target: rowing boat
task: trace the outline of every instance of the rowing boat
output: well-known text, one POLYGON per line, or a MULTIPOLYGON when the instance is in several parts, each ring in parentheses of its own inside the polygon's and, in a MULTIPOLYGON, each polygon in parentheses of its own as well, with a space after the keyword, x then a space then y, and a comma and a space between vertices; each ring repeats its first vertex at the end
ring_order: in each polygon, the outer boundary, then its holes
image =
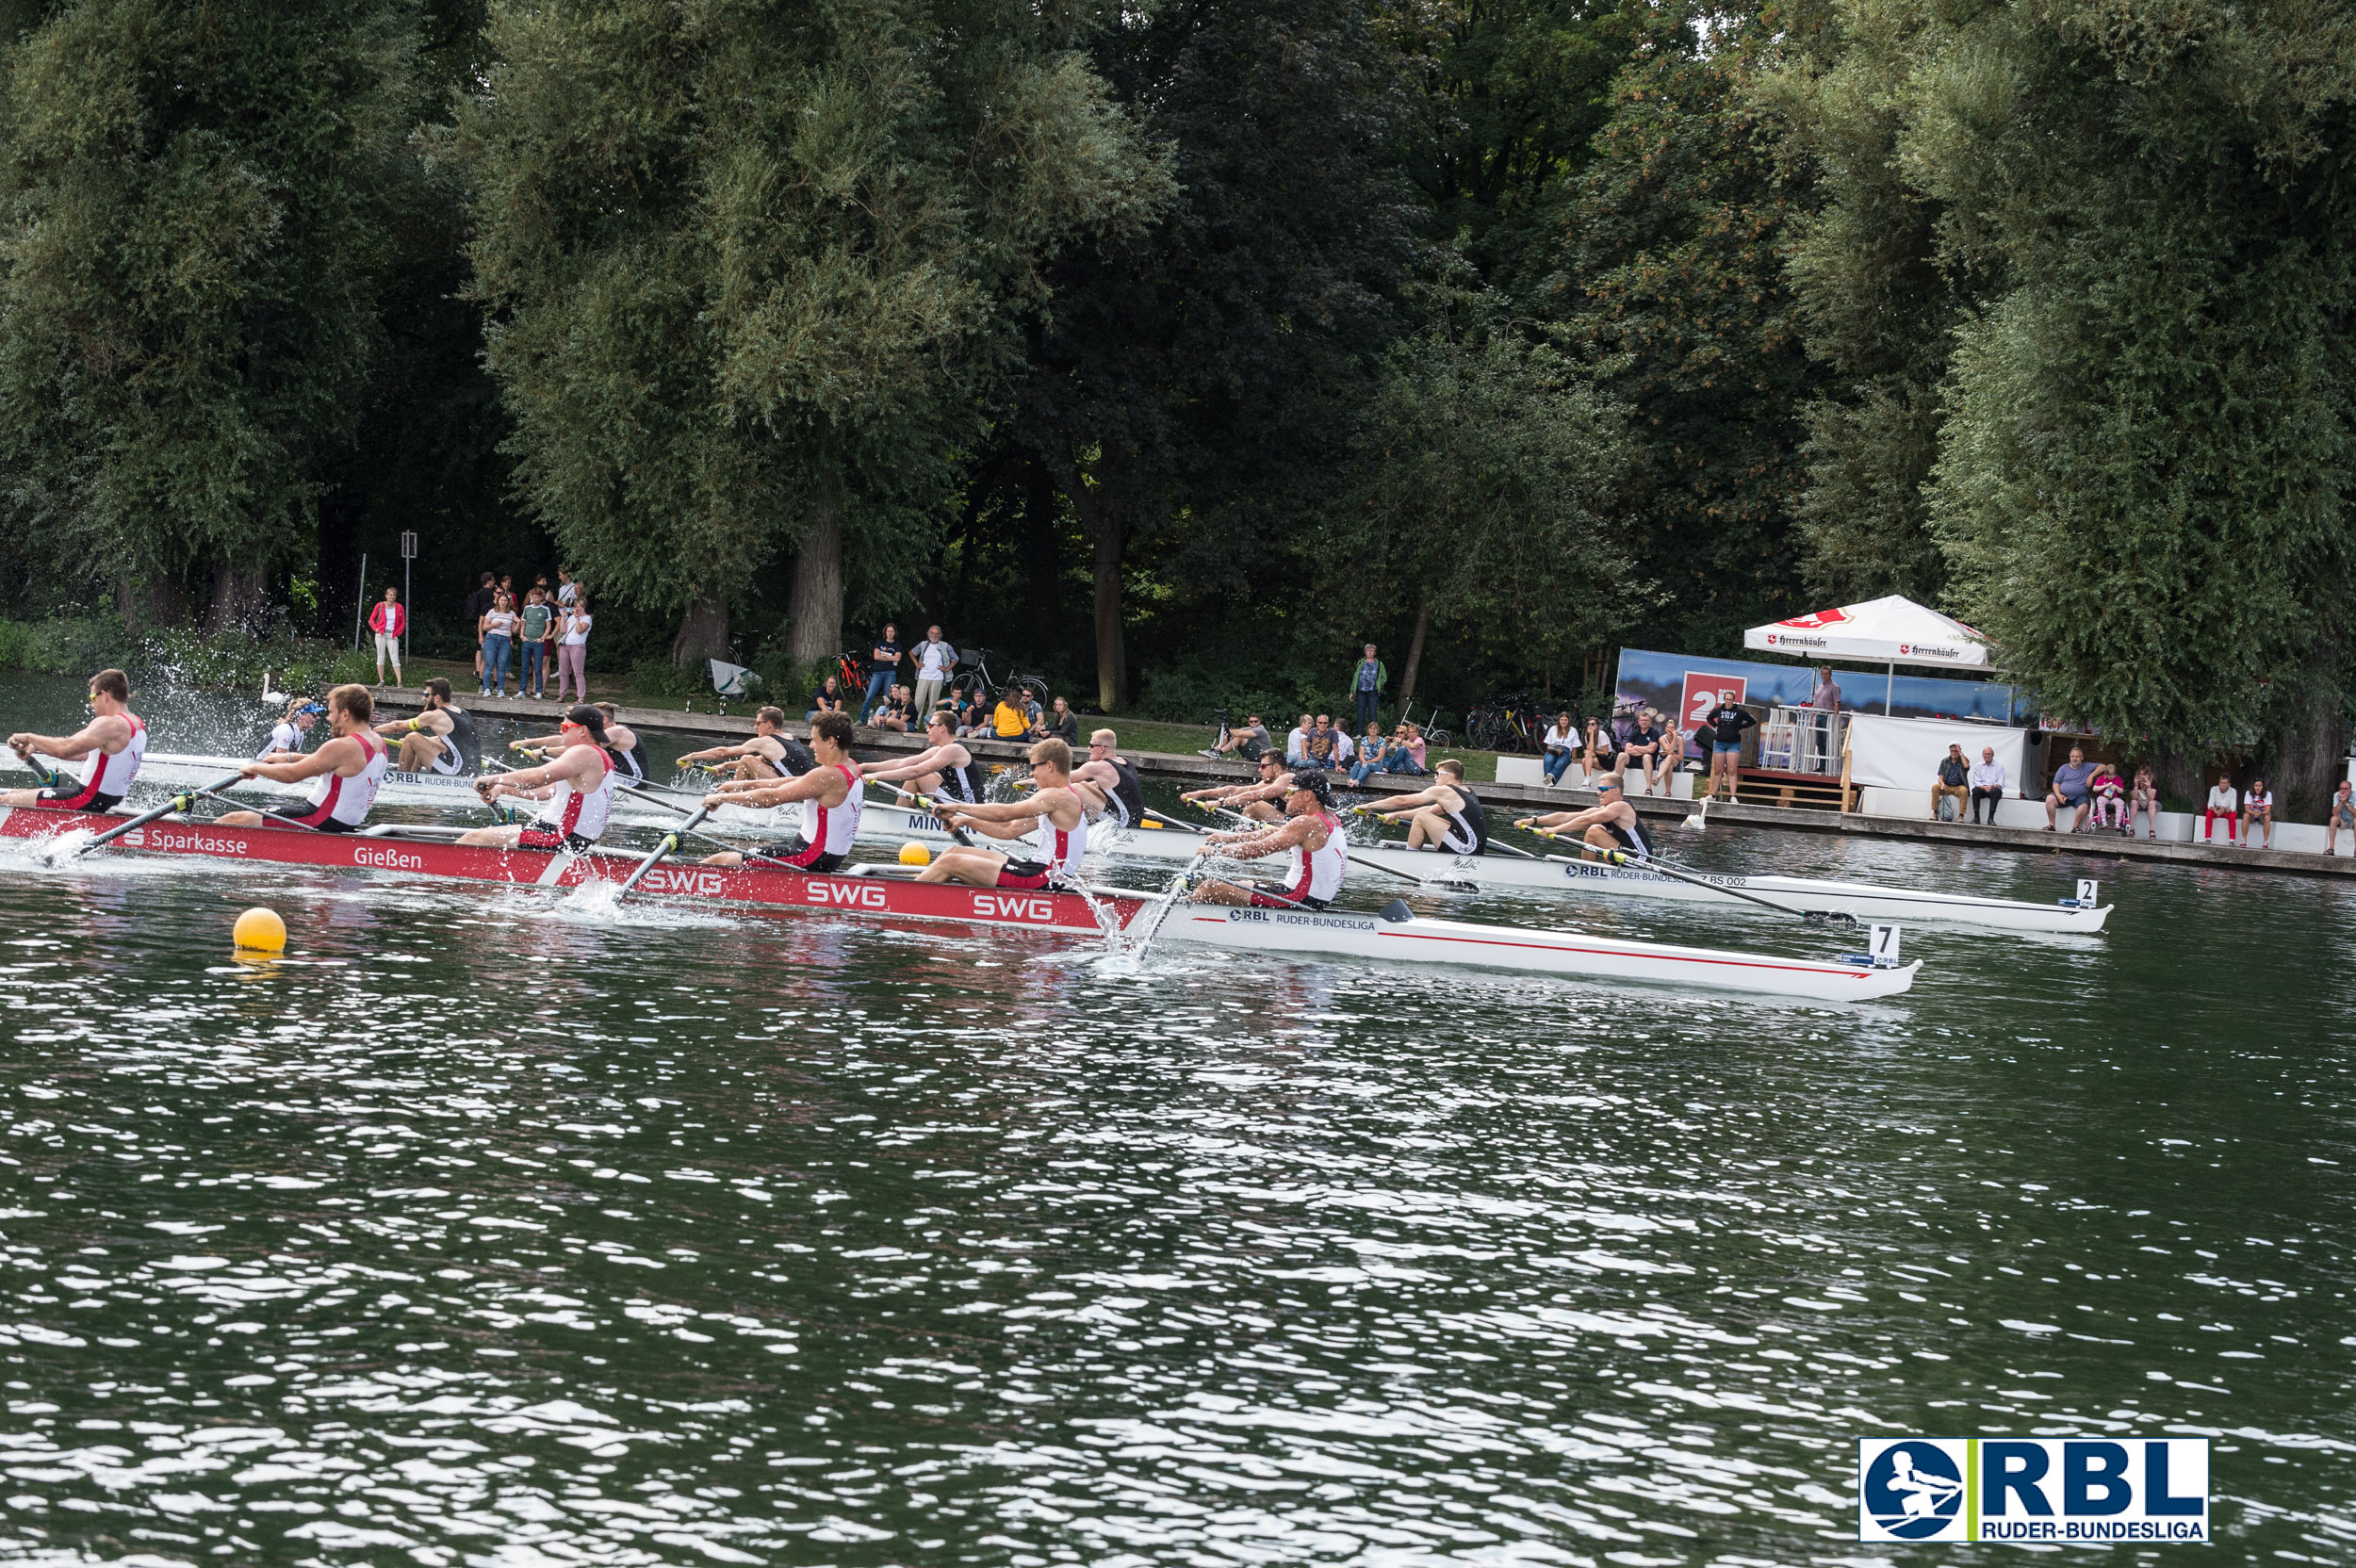
MULTIPOLYGON (((1634 864, 1622 866, 1553 856, 1525 859, 1497 855, 1467 856, 1412 851, 1396 845, 1350 845, 1353 877, 1377 867, 1449 886, 1675 900, 1735 911, 1758 912, 1759 906, 1721 889, 1750 892, 1801 911, 1848 914, 1859 922, 1951 923, 2014 930, 2090 934, 2102 931, 2111 910, 2090 897, 2046 904, 1998 897, 1777 875, 1691 873, 1711 885, 1707 888, 1634 864)), ((1183 863, 1201 846, 1199 836, 1172 829, 1098 827, 1090 828, 1090 854, 1183 863)), ((861 836, 946 839, 938 819, 910 808, 871 802, 864 813, 861 836)))
MULTIPOLYGON (((1590 979, 1639 981, 1830 1002, 1850 1002, 1897 994, 1909 989, 1918 965, 1878 965, 1867 957, 1812 959, 1642 942, 1583 934, 1430 919, 1395 910, 1394 916, 1187 906, 1165 927, 1164 938, 1226 949, 1400 962, 1451 964, 1590 979)), ((757 862, 735 868, 659 864, 638 884, 638 892, 697 904, 820 911, 862 918, 945 922, 1075 935, 1102 935, 1129 925, 1156 901, 1127 890, 1024 891, 912 881, 883 866, 816 874, 757 862)), ((350 835, 275 826, 228 827, 169 818, 135 830, 108 847, 137 852, 562 889, 621 883, 643 863, 640 854, 602 849, 561 855, 456 844, 433 828, 392 825, 350 835)), ((22 806, 0 808, 0 840, 38 841, 120 825, 120 817, 22 806)))

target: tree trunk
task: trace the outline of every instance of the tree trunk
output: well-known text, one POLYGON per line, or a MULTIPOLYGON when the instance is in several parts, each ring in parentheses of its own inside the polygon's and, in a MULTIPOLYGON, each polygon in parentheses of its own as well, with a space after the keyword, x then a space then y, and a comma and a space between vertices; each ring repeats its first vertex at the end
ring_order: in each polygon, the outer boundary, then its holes
POLYGON ((258 569, 225 565, 216 568, 211 577, 210 593, 204 629, 208 634, 239 629, 260 632, 268 606, 262 574, 258 569))
MULTIPOLYGON (((2348 731, 2336 702, 2330 698, 2328 682, 2318 681, 2308 693, 2293 701, 2272 738, 2266 776, 2276 796, 2278 821, 2322 821, 2326 805, 2346 772, 2348 731)), ((2331 647, 2327 658, 2336 663, 2338 649, 2331 647)))
POLYGON ((1131 498, 1120 454, 1109 443, 1104 449, 1103 470, 1092 484, 1075 470, 1069 478, 1069 498, 1092 541, 1094 587, 1093 621, 1101 710, 1108 714, 1125 711, 1129 694, 1121 609, 1121 568, 1126 538, 1122 509, 1131 498))
POLYGON ((829 476, 820 486, 812 503, 812 522, 796 555, 789 601, 789 655, 796 663, 807 666, 838 658, 843 651, 843 500, 839 476, 829 476))
POLYGON ((188 613, 186 599, 178 580, 163 576, 142 577, 126 573, 116 577, 114 595, 116 611, 128 631, 135 636, 155 629, 175 629, 186 624, 188 613))
POLYGON ((1403 672, 1400 692, 1400 715, 1403 722, 1412 710, 1419 673, 1419 667, 1431 622, 1431 604, 1429 592, 1419 595, 1415 622, 1403 672))
POLYGON ((706 659, 728 659, 730 652, 728 641, 729 616, 726 597, 715 596, 694 597, 687 605, 671 651, 674 667, 700 664, 706 659))

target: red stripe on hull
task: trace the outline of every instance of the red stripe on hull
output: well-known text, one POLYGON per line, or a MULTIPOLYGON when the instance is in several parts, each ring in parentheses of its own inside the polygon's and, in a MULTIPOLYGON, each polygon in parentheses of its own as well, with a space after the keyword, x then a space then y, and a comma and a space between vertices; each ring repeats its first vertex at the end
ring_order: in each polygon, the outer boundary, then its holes
MULTIPOLYGON (((574 857, 427 841, 323 834, 296 827, 220 827, 199 823, 162 821, 137 830, 106 847, 245 861, 428 875, 497 883, 570 888, 599 880, 618 884, 641 864, 635 854, 594 851, 574 857)), ((1073 892, 1021 891, 798 872, 760 865, 729 869, 667 862, 656 867, 638 884, 638 892, 698 902, 748 905, 1097 934, 1101 928, 1087 901, 1073 892)), ((0 839, 34 840, 78 828, 94 832, 121 825, 121 817, 16 807, 0 818, 0 839)), ((1139 906, 1134 897, 1102 897, 1108 913, 1125 925, 1139 906)))

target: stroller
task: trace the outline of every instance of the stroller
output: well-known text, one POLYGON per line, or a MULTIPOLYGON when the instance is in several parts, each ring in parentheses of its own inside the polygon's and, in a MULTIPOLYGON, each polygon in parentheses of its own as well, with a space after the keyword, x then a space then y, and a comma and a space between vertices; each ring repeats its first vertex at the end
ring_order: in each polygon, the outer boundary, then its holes
POLYGON ((2128 812, 2125 782, 2116 770, 2105 765, 2090 779, 2088 785, 2092 806, 2088 823, 2090 827, 2113 829, 2124 834, 2128 829, 2128 812))

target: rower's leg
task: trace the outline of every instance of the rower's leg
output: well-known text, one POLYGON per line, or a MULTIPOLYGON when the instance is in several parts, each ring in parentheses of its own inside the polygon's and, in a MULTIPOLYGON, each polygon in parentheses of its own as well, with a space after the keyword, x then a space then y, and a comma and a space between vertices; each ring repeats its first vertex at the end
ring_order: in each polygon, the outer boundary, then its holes
POLYGON ((1252 898, 1248 890, 1221 881, 1210 881, 1194 888, 1191 897, 1192 902, 1231 906, 1248 906, 1252 898))
POLYGON ((226 827, 243 827, 261 825, 264 821, 263 813, 254 810, 241 809, 227 812, 213 820, 212 825, 226 827))
POLYGON ((469 830, 453 841, 461 845, 513 848, 520 838, 523 828, 521 825, 507 825, 469 830))
POLYGON ((916 877, 919 882, 940 883, 953 881, 982 887, 996 887, 1000 871, 1007 862, 1007 858, 994 852, 977 849, 953 848, 943 852, 916 877))
POLYGON ((1601 825, 1594 825, 1587 829, 1581 840, 1582 847, 1606 854, 1623 846, 1601 825))
POLYGON ((40 805, 42 791, 38 788, 14 790, 0 794, 0 806, 10 807, 28 807, 40 805))

